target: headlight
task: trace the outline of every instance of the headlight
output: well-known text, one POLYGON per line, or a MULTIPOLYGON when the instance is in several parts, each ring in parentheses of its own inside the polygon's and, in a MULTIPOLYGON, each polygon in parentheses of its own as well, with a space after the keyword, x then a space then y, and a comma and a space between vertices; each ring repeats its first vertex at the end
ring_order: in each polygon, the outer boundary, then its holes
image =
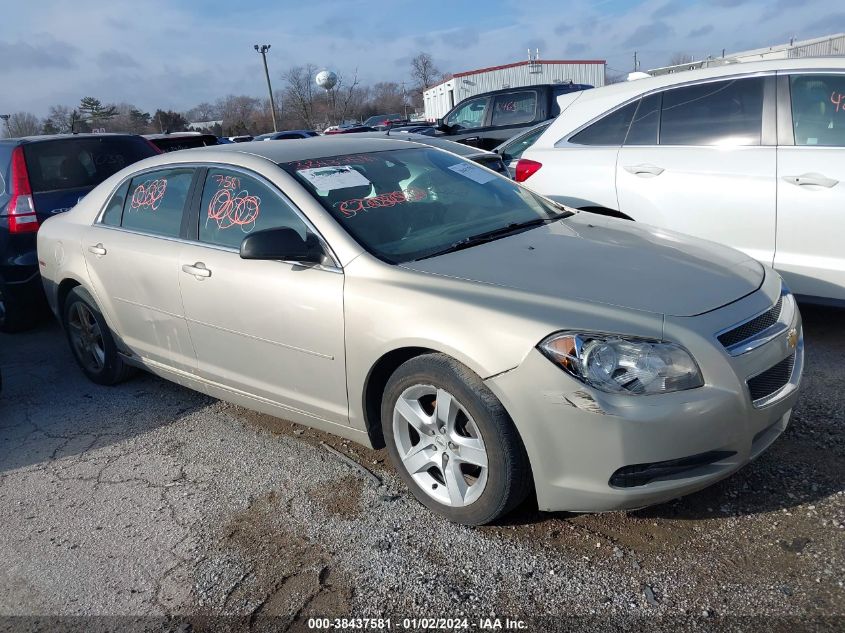
POLYGON ((594 388, 607 392, 641 395, 666 393, 699 387, 704 384, 699 368, 689 353, 679 345, 651 340, 610 335, 566 332, 554 334, 540 343, 538 349, 552 361, 571 375, 594 388))

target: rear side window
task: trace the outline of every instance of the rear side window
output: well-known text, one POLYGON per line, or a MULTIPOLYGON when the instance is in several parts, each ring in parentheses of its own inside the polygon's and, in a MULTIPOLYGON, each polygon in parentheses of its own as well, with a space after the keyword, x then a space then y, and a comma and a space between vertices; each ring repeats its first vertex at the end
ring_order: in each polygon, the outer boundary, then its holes
POLYGON ((102 223, 109 226, 121 226, 123 210, 125 205, 126 196, 130 183, 128 181, 119 187, 107 204, 102 217, 102 223))
POLYGON ((812 145, 845 147, 845 75, 821 74, 790 76, 791 103, 795 145, 812 145))
POLYGON ((608 114, 574 136, 570 139, 571 143, 582 145, 594 145, 617 146, 623 143, 638 103, 636 101, 608 114))
POLYGON ((546 124, 521 137, 515 141, 505 146, 501 156, 507 160, 515 160, 520 158, 527 148, 534 144, 539 137, 545 132, 550 124, 546 124))
POLYGON ((179 237, 183 213, 194 173, 193 169, 180 168, 149 172, 131 179, 123 211, 122 224, 124 228, 170 237, 179 237))
POLYGON ((238 249, 245 236, 257 230, 286 227, 295 229, 305 240, 307 231, 305 223, 277 192, 259 180, 239 172, 222 169, 210 169, 205 180, 199 219, 199 241, 238 249))
POLYGON ((537 100, 537 93, 533 91, 509 93, 496 96, 493 101, 493 111, 491 125, 498 126, 516 125, 530 122, 535 119, 537 100))
POLYGON ((116 136, 112 137, 89 137, 67 138, 23 144, 27 168, 32 188, 35 193, 50 191, 83 188, 92 188, 121 169, 144 158, 156 155, 156 151, 140 137, 128 136, 116 136))
POLYGON ((764 78, 748 78, 743 79, 713 82, 668 90, 663 93, 660 128, 660 145, 757 145, 761 144, 763 92, 764 78))
POLYGON ((625 145, 656 145, 658 142, 658 130, 660 118, 661 94, 646 96, 641 100, 631 124, 625 141, 625 145))

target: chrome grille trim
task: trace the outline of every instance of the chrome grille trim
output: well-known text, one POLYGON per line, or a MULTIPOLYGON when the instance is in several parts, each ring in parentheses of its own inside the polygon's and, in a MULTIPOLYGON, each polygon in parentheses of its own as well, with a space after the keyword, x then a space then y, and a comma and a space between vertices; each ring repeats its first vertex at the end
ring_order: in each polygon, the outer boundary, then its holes
POLYGON ((786 287, 782 286, 780 297, 774 306, 716 333, 715 337, 731 356, 739 356, 767 343, 783 333, 791 326, 795 316, 796 306, 795 299, 786 287))

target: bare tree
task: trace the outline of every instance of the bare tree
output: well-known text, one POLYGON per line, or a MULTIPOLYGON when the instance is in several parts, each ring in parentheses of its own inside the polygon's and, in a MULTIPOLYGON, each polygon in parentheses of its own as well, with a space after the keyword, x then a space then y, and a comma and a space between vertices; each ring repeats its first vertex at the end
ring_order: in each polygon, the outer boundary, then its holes
POLYGON ((425 52, 421 52, 411 60, 411 76, 417 85, 419 92, 423 92, 429 88, 434 84, 441 73, 436 67, 430 54, 425 52))
POLYGON ((359 84, 358 73, 358 69, 356 68, 353 75, 352 80, 346 87, 344 84, 344 79, 342 75, 338 75, 338 80, 332 91, 332 119, 337 122, 341 123, 346 120, 348 114, 351 114, 355 109, 360 110, 360 103, 355 102, 360 100, 355 98, 359 96, 357 89, 359 84))
POLYGON ((691 54, 679 52, 675 52, 671 57, 669 63, 670 66, 674 66, 679 65, 688 64, 694 61, 694 58, 691 54))
POLYGON ((39 134, 42 129, 42 123, 36 116, 28 112, 17 112, 11 114, 7 122, 8 129, 7 130, 11 138, 15 138, 39 134))
POLYGON ((260 99, 244 95, 229 95, 216 101, 216 106, 223 121, 223 132, 232 135, 256 132, 255 118, 261 111, 261 103, 260 99))
POLYGON ((314 77, 318 68, 310 63, 303 66, 296 66, 291 68, 281 76, 285 83, 283 105, 284 109, 288 111, 295 120, 308 129, 316 129, 317 123, 315 115, 315 88, 314 77))
POLYGON ((220 118, 219 108, 215 105, 207 102, 202 102, 189 110, 184 114, 189 121, 205 121, 216 120, 220 118))
POLYGON ((72 130, 73 116, 73 111, 68 107, 64 105, 55 105, 49 107, 47 119, 45 119, 44 126, 45 133, 70 133, 72 130))

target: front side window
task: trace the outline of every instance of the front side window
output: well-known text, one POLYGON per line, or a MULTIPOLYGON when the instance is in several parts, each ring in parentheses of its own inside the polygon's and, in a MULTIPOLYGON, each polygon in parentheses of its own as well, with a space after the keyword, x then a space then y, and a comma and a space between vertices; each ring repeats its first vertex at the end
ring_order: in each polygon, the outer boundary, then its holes
POLYGON ((574 144, 585 145, 614 146, 622 145, 624 141, 632 119, 639 103, 635 101, 608 114, 572 137, 569 141, 574 144))
POLYGON ((476 99, 472 99, 466 102, 447 117, 445 123, 453 128, 462 129, 470 129, 484 126, 487 105, 490 100, 486 97, 476 99))
POLYGON ((498 126, 515 125, 532 122, 535 117, 537 101, 537 94, 534 90, 497 95, 493 101, 493 111, 491 125, 498 126))
POLYGON ((208 171, 204 185, 199 218, 199 241, 238 249, 245 236, 257 230, 286 227, 294 229, 305 239, 306 235, 306 225, 284 199, 273 189, 258 179, 237 171, 213 168, 208 171))
POLYGON ((531 221, 540 222, 559 216, 560 211, 549 203, 512 182, 471 162, 432 148, 415 148, 319 158, 286 163, 281 166, 306 188, 351 236, 370 252, 388 262, 399 263, 432 255, 468 238, 531 221))
POLYGON ((795 144, 800 146, 811 145, 845 147, 845 75, 824 74, 790 75, 790 86, 794 140, 795 144))
POLYGON ((178 168, 148 172, 133 178, 130 183, 124 206, 121 226, 125 228, 168 237, 179 237, 184 208, 191 186, 194 170, 190 168, 178 168))
POLYGON ((701 146, 724 145, 738 146, 761 145, 763 93, 764 78, 759 77, 706 83, 668 90, 663 93, 660 127, 660 145, 688 145, 701 146))

